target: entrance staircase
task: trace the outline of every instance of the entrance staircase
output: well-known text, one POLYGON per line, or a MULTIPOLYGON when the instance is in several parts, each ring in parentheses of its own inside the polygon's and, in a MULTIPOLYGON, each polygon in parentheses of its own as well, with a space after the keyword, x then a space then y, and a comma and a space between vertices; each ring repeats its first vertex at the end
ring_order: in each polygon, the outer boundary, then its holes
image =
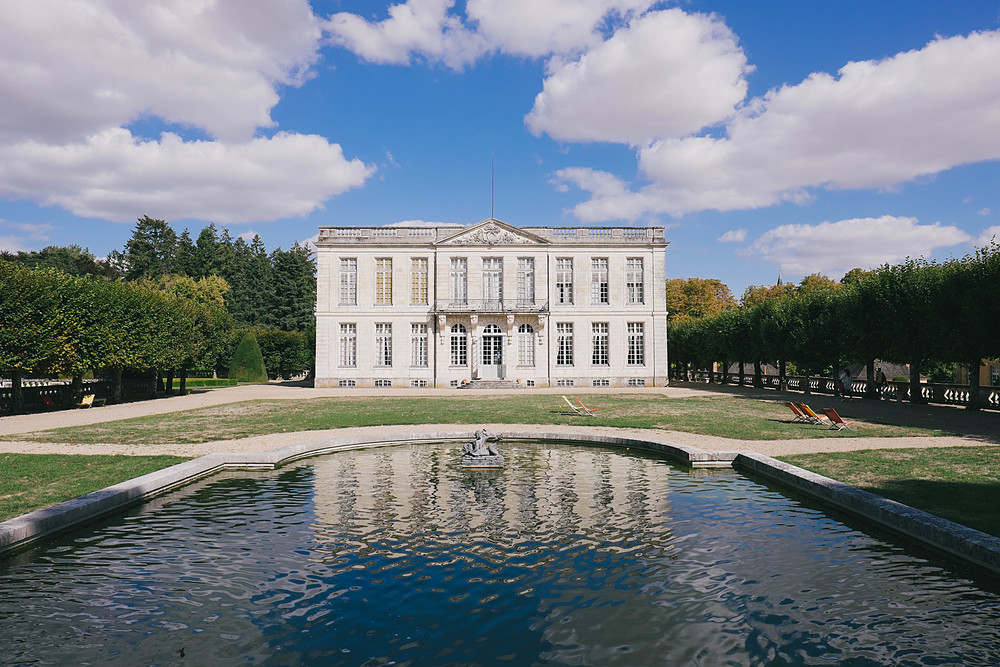
POLYGON ((497 379, 474 379, 459 386, 460 389, 485 389, 489 390, 498 389, 523 389, 522 385, 513 381, 497 379))

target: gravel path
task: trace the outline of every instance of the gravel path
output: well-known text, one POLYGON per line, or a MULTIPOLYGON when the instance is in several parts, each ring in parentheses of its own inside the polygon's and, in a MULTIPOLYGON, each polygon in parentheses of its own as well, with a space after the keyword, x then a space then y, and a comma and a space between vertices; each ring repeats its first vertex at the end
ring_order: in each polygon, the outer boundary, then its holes
MULTIPOLYGON (((513 431, 528 433, 564 429, 568 432, 595 433, 612 433, 696 447, 707 450, 744 451, 749 450, 772 456, 804 453, 896 448, 972 446, 1000 442, 1000 414, 990 413, 977 415, 938 406, 902 406, 911 410, 914 425, 924 425, 931 414, 936 422, 959 420, 963 423, 974 422, 973 437, 834 438, 781 440, 740 440, 655 429, 620 429, 588 426, 583 422, 572 426, 492 424, 484 425, 492 434, 513 431)), ((196 392, 184 397, 175 397, 104 407, 0 418, 0 436, 8 437, 39 430, 88 424, 206 407, 256 399, 304 400, 310 398, 333 396, 383 396, 384 392, 358 390, 320 389, 271 384, 223 388, 196 392)), ((266 451, 297 443, 359 433, 386 435, 412 433, 414 426, 377 426, 370 427, 274 434, 235 440, 223 440, 206 443, 164 445, 70 444, 17 441, 0 442, 0 452, 135 455, 166 454, 191 457, 220 452, 266 451)), ((703 385, 645 389, 627 388, 612 391, 619 393, 653 393, 670 397, 702 396, 708 393, 731 393, 734 388, 708 389, 703 385)), ((465 390, 421 390, 393 390, 393 395, 469 395, 465 390)), ((898 410, 900 406, 888 406, 878 402, 855 401, 851 406, 853 411, 898 410)), ((784 398, 776 392, 767 392, 758 397, 768 401, 784 398)), ((606 388, 592 392, 576 388, 573 394, 608 393, 606 388)), ((538 393, 560 395, 566 390, 532 390, 538 393)), ((468 425, 441 425, 457 429, 472 428, 468 425)), ((945 425, 936 427, 965 432, 945 425)))

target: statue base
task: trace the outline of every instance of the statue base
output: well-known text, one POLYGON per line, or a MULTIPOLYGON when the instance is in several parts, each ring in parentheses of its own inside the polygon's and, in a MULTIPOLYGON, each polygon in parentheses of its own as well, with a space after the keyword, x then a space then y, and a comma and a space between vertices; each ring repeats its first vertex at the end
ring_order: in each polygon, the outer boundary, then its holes
POLYGON ((464 455, 461 463, 461 467, 466 468, 502 468, 504 464, 504 456, 499 455, 481 456, 464 455))

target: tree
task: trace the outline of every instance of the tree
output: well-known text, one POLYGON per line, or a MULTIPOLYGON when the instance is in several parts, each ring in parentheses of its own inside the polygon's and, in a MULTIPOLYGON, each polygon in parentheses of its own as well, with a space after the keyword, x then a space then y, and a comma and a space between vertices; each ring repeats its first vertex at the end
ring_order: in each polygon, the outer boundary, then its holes
POLYGON ((823 289, 835 290, 840 288, 841 284, 834 280, 828 277, 818 273, 814 273, 806 276, 801 280, 795 293, 805 293, 816 290, 823 289))
POLYGON ((669 319, 688 317, 696 318, 716 315, 729 308, 735 307, 736 303, 732 293, 726 285, 717 279, 687 278, 689 279, 671 279, 666 281, 666 305, 669 319))
POLYGON ((192 252, 189 275, 195 279, 199 279, 214 274, 221 274, 221 263, 217 233, 214 223, 210 224, 201 230, 192 252))
POLYGON ((795 289, 794 285, 790 284, 780 284, 778 285, 764 285, 756 286, 752 285, 747 287, 740 300, 741 307, 753 307, 766 300, 784 298, 794 293, 795 289))
POLYGON ((274 301, 272 309, 274 325, 281 330, 304 332, 315 319, 316 287, 315 265, 308 249, 296 243, 287 251, 283 251, 279 248, 270 256, 273 267, 274 301))
POLYGON ((246 332, 233 354, 229 369, 229 377, 242 382, 266 382, 268 378, 260 348, 253 332, 246 332))
POLYGON ((94 275, 112 278, 118 277, 118 273, 107 260, 98 260, 88 250, 76 245, 64 246, 48 246, 39 251, 19 251, 16 255, 8 253, 6 259, 20 264, 28 268, 52 268, 71 275, 94 275))
POLYGON ((130 240, 126 243, 125 252, 121 258, 124 266, 124 277, 128 280, 134 280, 144 277, 156 277, 174 272, 174 265, 176 253, 177 237, 172 228, 163 220, 143 216, 139 218, 130 240))

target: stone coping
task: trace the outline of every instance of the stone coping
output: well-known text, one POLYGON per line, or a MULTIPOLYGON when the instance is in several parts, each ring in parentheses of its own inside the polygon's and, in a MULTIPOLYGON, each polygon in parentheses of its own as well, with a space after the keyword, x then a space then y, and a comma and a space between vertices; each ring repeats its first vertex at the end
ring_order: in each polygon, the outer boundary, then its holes
MULTIPOLYGON (((654 453, 692 467, 729 467, 748 471, 979 566, 1000 575, 1000 539, 755 452, 710 451, 683 445, 605 434, 535 431, 526 432, 504 432, 503 439, 509 441, 548 441, 609 446, 654 453)), ((452 429, 418 429, 407 434, 359 434, 300 443, 264 452, 214 453, 191 460, 0 523, 0 557, 27 547, 43 539, 122 510, 127 507, 225 470, 270 470, 301 459, 346 450, 406 444, 441 442, 466 442, 471 439, 469 428, 460 431, 452 429)))

